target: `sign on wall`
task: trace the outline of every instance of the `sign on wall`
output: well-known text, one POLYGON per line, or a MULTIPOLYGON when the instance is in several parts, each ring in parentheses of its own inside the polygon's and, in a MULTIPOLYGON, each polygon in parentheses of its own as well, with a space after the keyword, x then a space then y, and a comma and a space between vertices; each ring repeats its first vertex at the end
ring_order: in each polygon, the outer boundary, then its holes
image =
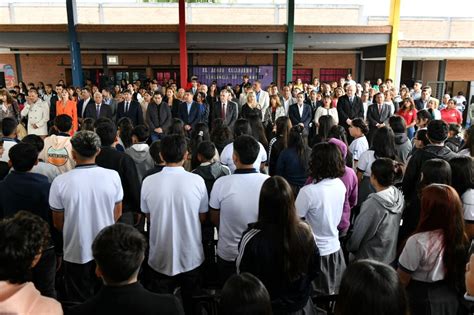
POLYGON ((244 75, 248 75, 251 81, 260 80, 263 88, 268 87, 273 81, 273 66, 198 66, 192 68, 192 74, 198 77, 198 80, 202 83, 209 85, 213 81, 217 81, 218 88, 231 83, 234 86, 242 83, 244 75))

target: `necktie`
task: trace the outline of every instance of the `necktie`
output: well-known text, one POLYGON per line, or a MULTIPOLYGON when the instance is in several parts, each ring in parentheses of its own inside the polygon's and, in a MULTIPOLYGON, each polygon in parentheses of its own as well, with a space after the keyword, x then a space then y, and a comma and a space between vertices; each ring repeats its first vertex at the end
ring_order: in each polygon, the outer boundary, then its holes
POLYGON ((379 104, 378 106, 379 114, 381 114, 382 110, 382 104, 379 104))
POLYGON ((353 101, 353 97, 350 97, 350 102, 352 105, 353 101))
POLYGON ((100 104, 97 104, 96 109, 96 114, 97 120, 99 118, 100 114, 100 104))
POLYGON ((125 105, 125 112, 127 113, 129 109, 129 102, 126 102, 125 105))
POLYGON ((221 117, 224 121, 225 120, 226 114, 226 104, 224 103, 222 104, 221 113, 221 117))

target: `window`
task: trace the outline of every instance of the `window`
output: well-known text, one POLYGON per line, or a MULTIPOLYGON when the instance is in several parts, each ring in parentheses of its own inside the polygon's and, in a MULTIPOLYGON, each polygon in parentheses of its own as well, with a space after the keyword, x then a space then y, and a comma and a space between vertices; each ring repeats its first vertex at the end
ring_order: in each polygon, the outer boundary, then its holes
POLYGON ((328 83, 334 81, 338 82, 340 78, 346 78, 346 77, 348 73, 352 73, 352 69, 348 68, 342 68, 344 69, 338 68, 321 68, 320 71, 320 77, 319 75, 320 82, 326 82, 328 83))
MULTIPOLYGON (((311 83, 313 79, 312 73, 313 75, 313 73, 312 69, 308 68, 303 68, 305 69, 293 69, 293 72, 292 81, 296 81, 297 79, 301 79, 303 83, 311 83)), ((281 72, 280 83, 282 87, 287 84, 286 79, 286 69, 282 67, 281 72)))

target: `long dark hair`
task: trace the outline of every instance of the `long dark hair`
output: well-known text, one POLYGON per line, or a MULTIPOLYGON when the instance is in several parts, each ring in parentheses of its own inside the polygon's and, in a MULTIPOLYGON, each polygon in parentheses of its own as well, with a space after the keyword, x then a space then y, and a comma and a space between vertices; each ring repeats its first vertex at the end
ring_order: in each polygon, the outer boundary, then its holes
POLYGON ((302 166, 306 169, 308 169, 308 163, 309 165, 308 156, 308 149, 304 141, 303 136, 303 130, 304 128, 299 125, 295 125, 297 126, 292 127, 290 131, 288 142, 288 148, 294 148, 296 151, 300 162, 302 166))
POLYGON ((122 141, 123 144, 125 149, 131 147, 132 145, 132 140, 133 124, 130 118, 126 117, 122 117, 118 122, 118 130, 120 131, 119 136, 122 141))
POLYGON ((259 117, 255 115, 250 115, 247 119, 249 122, 251 129, 251 135, 258 141, 266 148, 268 147, 268 141, 265 134, 265 130, 263 125, 259 117))
POLYGON ((318 133, 322 138, 324 142, 325 141, 329 138, 329 133, 331 129, 335 124, 335 122, 331 115, 324 115, 319 118, 319 122, 318 133))
POLYGON ((217 150, 221 153, 222 149, 228 144, 232 142, 233 138, 233 134, 229 127, 227 126, 221 118, 217 118, 219 119, 215 119, 212 123, 212 130, 210 136, 211 141, 216 145, 217 150))
POLYGON ((180 135, 185 136, 184 127, 184 123, 181 119, 177 118, 174 118, 171 125, 168 130, 167 134, 169 135, 176 134, 180 135))
POLYGON ((283 247, 283 274, 287 275, 290 281, 296 279, 307 272, 310 259, 315 245, 313 236, 311 230, 307 224, 302 221, 297 215, 294 203, 294 196, 293 191, 288 183, 283 177, 278 176, 274 176, 267 179, 264 183, 261 189, 259 201, 259 209, 258 220, 256 227, 263 228, 265 225, 270 224, 277 227, 280 233, 280 240, 273 240, 283 247))
POLYGON ((392 129, 388 127, 382 127, 377 129, 374 135, 371 148, 374 152, 374 156, 377 158, 383 158, 381 157, 389 158, 393 160, 397 160, 397 156, 395 148, 395 137, 394 133, 392 129))
POLYGON ((473 124, 470 128, 465 131, 466 137, 466 139, 463 149, 468 149, 471 157, 474 157, 474 126, 473 124))
POLYGON ((451 159, 449 163, 451 167, 452 175, 452 187, 455 188, 461 198, 463 194, 470 189, 474 189, 474 161, 471 157, 465 156, 462 156, 451 159))
POLYGON ((191 133, 190 145, 191 149, 191 165, 192 169, 194 169, 199 166, 199 162, 197 158, 197 149, 200 143, 204 141, 209 141, 210 139, 209 129, 206 123, 201 122, 196 124, 191 133))
POLYGON ((278 118, 277 119, 275 124, 276 126, 276 137, 281 139, 282 149, 287 148, 288 144, 288 140, 291 127, 291 122, 288 116, 282 116, 278 118))
POLYGON ((452 186, 437 184, 433 184, 424 188, 422 192, 420 221, 414 233, 419 233, 441 229, 444 235, 443 242, 443 261, 445 269, 447 282, 460 291, 463 291, 464 273, 467 256, 468 238, 465 231, 462 209, 462 203, 458 194, 452 186))

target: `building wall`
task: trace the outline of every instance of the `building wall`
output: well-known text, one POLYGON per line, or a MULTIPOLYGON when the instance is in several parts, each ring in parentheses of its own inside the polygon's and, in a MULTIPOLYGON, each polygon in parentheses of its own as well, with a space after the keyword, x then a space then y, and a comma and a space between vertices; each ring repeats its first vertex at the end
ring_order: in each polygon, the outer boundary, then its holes
MULTIPOLYGON (((23 78, 25 82, 35 82, 42 81, 45 83, 55 83, 61 79, 66 80, 66 69, 70 69, 71 62, 69 54, 29 54, 21 55, 21 61, 23 78)), ((294 69, 312 69, 314 76, 319 76, 321 68, 348 68, 352 69, 353 77, 357 77, 356 60, 356 54, 296 54, 294 57, 294 69)), ((273 65, 273 54, 193 54, 192 59, 192 65, 196 66, 211 65, 233 66, 256 65, 273 65)), ((119 54, 119 66, 109 66, 109 70, 118 69, 136 68, 145 69, 147 73, 152 74, 154 68, 162 67, 165 68, 175 68, 179 67, 179 54, 119 54)), ((84 69, 93 69, 102 68, 102 56, 99 54, 82 54, 82 64, 84 69)), ((281 73, 285 66, 285 54, 278 54, 278 68, 277 79, 279 82, 281 73)), ((14 55, 0 54, 0 63, 7 63, 13 66, 15 65, 14 55)))
POLYGON ((445 81, 474 81, 474 60, 448 60, 446 67, 446 74, 445 81))
POLYGON ((421 80, 423 81, 423 85, 430 81, 437 81, 438 77, 439 61, 435 60, 436 61, 422 61, 422 73, 421 80))

